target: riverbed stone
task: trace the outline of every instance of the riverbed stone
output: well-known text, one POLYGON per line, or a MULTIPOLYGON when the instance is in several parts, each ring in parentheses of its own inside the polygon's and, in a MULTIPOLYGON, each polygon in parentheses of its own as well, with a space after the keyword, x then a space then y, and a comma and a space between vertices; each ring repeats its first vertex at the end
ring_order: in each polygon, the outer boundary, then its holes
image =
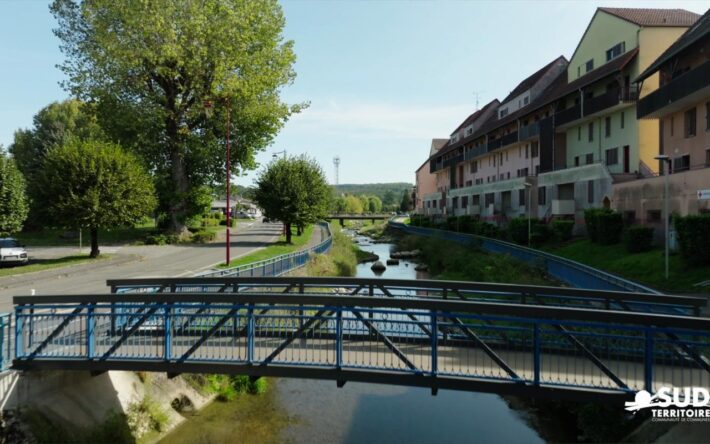
POLYGON ((382 271, 386 270, 386 266, 380 261, 378 260, 371 266, 371 270, 376 271, 382 271))
POLYGON ((398 259, 393 259, 391 258, 386 261, 387 265, 399 265, 399 263, 400 263, 398 259))

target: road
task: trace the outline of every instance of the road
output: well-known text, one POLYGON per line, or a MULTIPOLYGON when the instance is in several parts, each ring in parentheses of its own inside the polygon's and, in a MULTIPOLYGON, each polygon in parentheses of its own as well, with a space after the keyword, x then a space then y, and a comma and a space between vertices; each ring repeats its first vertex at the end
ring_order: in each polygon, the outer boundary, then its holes
MULTIPOLYGON (((107 279, 116 278, 158 277, 169 276, 174 277, 191 275, 225 260, 224 241, 208 244, 153 246, 136 246, 102 247, 102 252, 114 255, 111 259, 73 266, 14 276, 0 277, 0 313, 12 310, 12 296, 31 294, 32 290, 37 294, 55 294, 104 293, 108 291, 105 283, 107 279)), ((245 225, 240 224, 236 231, 232 233, 232 258, 240 257, 275 241, 281 233, 281 224, 254 223, 245 225)), ((66 256, 77 253, 76 248, 66 247, 31 249, 30 254, 45 258, 66 256)))

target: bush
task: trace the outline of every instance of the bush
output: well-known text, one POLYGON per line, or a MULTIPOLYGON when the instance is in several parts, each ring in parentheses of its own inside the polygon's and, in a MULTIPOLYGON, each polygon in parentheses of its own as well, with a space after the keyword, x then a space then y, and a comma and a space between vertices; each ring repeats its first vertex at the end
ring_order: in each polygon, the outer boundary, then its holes
POLYGON ((208 243, 212 241, 216 238, 216 234, 214 232, 204 231, 198 231, 192 236, 192 241, 196 243, 208 243))
POLYGON ((611 245, 619 242, 623 231, 623 218, 621 214, 605 208, 593 208, 585 210, 585 222, 588 236, 592 242, 604 245, 611 245))
POLYGON ((220 219, 214 218, 203 218, 201 224, 202 228, 203 227, 217 226, 220 225, 220 219))
POLYGON ((677 232, 681 255, 689 262, 695 264, 706 264, 710 263, 710 214, 701 214, 703 215, 673 216, 673 222, 677 232))
POLYGON ((160 245, 173 244, 178 243, 179 239, 177 235, 166 234, 162 234, 158 233, 159 234, 152 234, 146 236, 144 241, 146 245, 160 245))
POLYGON ((646 251, 650 250, 652 248, 654 228, 641 225, 633 225, 626 229, 624 233, 624 241, 627 251, 634 253, 646 251))
POLYGON ((552 222, 552 230, 555 237, 558 241, 566 241, 571 239, 574 225, 574 221, 570 220, 563 220, 559 219, 552 222))
MULTIPOLYGON (((528 218, 524 217, 516 217, 518 218, 511 219, 507 228, 507 235, 515 242, 521 245, 527 245, 528 241, 528 218)), ((551 236, 551 232, 548 226, 541 220, 533 217, 530 222, 530 226, 531 244, 538 245, 545 243, 551 236)), ((501 230, 500 234, 502 237, 503 233, 501 230)))

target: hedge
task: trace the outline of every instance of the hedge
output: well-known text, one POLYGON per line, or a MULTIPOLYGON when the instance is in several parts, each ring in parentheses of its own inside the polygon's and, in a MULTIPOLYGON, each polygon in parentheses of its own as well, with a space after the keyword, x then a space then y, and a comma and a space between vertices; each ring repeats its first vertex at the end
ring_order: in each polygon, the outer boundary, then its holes
POLYGON ((594 208, 585 210, 585 222, 588 236, 592 242, 598 243, 604 245, 616 244, 620 241, 623 230, 623 218, 621 213, 615 212, 609 209, 601 208, 594 208))
POLYGON ((702 214, 703 215, 673 216, 673 222, 677 232, 681 255, 690 262, 696 264, 710 264, 710 214, 702 214))
MULTIPOLYGON (((511 219, 507 227, 507 233, 513 241, 521 245, 528 245, 528 218, 524 217, 516 217, 518 218, 511 219)), ((531 244, 538 245, 543 243, 549 239, 551 235, 550 229, 542 220, 533 217, 530 221, 530 230, 531 244)))
POLYGON ((555 238, 559 241, 566 241, 571 239, 572 237, 574 222, 573 220, 557 219, 552 222, 552 229, 555 238))
POLYGON ((646 251, 650 250, 652 248, 654 228, 641 225, 632 225, 624 231, 624 241, 627 251, 634 253, 646 251))

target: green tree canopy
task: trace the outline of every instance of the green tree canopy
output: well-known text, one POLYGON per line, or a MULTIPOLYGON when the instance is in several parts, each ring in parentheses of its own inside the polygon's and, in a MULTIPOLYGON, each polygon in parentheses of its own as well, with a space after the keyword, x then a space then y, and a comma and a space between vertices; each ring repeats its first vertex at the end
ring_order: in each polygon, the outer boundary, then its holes
POLYGON ((369 212, 374 213, 378 213, 382 211, 382 201, 376 196, 370 196, 369 199, 369 212))
POLYGON ((286 227, 287 242, 291 243, 291 225, 302 226, 315 222, 327 215, 331 192, 324 173, 315 160, 303 157, 281 158, 269 164, 260 174, 257 180, 257 188, 255 192, 255 199, 257 203, 264 211, 266 217, 282 221, 286 227))
POLYGON ((302 105, 290 106, 280 100, 280 90, 295 79, 293 43, 283 39, 284 17, 277 0, 207 0, 195 1, 173 0, 83 0, 55 0, 50 8, 60 26, 54 31, 61 40, 61 48, 67 58, 61 67, 69 79, 63 86, 80 98, 97 102, 102 125, 112 138, 143 156, 159 178, 158 187, 161 209, 169 214, 172 229, 183 232, 191 207, 191 189, 224 181, 225 123, 229 117, 233 144, 231 155, 236 174, 255 167, 254 153, 269 145, 290 115, 299 111, 302 105))
POLYGON ((400 210, 404 212, 406 212, 410 210, 412 205, 411 192, 410 190, 405 189, 403 192, 400 206, 400 210))
POLYGON ((3 153, 1 145, 0 148, 0 236, 5 236, 21 230, 28 213, 28 204, 25 192, 25 181, 21 173, 16 166, 14 161, 3 153))
POLYGON ((46 154, 42 169, 37 178, 41 202, 46 209, 51 221, 58 226, 71 229, 88 228, 91 234, 91 257, 96 257, 100 254, 98 242, 98 229, 133 225, 139 219, 150 214, 155 207, 156 201, 153 183, 137 157, 125 151, 118 145, 101 141, 72 139, 62 146, 53 148, 46 154))

